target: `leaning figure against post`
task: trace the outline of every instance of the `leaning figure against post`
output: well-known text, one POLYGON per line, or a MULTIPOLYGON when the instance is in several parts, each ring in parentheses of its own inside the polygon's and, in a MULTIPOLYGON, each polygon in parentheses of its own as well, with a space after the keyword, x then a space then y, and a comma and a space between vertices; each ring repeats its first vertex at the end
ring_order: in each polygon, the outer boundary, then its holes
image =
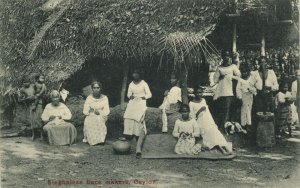
POLYGON ((173 74, 172 74, 170 82, 171 82, 171 89, 166 91, 165 92, 165 96, 162 105, 159 107, 162 111, 162 120, 163 124, 162 131, 163 133, 167 133, 168 131, 168 114, 171 114, 178 111, 179 109, 179 105, 181 101, 181 89, 179 86, 179 82, 175 75, 173 74))

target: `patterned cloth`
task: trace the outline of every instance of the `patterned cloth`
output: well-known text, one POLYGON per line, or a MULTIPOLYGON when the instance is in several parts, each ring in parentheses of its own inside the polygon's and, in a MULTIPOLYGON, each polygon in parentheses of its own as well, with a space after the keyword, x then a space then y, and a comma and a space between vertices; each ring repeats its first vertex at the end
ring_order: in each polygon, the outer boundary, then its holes
POLYGON ((292 109, 290 104, 286 103, 286 99, 288 98, 292 98, 292 94, 290 92, 286 92, 285 94, 281 92, 279 92, 276 96, 275 104, 277 108, 276 121, 276 125, 279 129, 283 129, 287 126, 292 124, 292 109))
POLYGON ((183 121, 182 119, 178 119, 175 124, 175 126, 173 132, 173 136, 178 138, 178 141, 175 147, 175 153, 180 154, 184 154, 195 155, 201 152, 201 145, 196 143, 195 137, 199 137, 199 130, 196 121, 193 119, 191 118, 187 121, 183 121))
POLYGON ((105 142, 106 135, 107 133, 107 129, 106 125, 107 117, 108 116, 110 112, 109 107, 109 102, 107 97, 103 95, 102 96, 101 98, 97 99, 96 99, 92 95, 88 96, 84 105, 83 113, 87 116, 86 117, 84 123, 84 136, 87 141, 90 145, 94 145, 105 142), (89 114, 90 109, 97 110, 99 111, 100 115, 96 115, 94 112, 90 113, 89 114))

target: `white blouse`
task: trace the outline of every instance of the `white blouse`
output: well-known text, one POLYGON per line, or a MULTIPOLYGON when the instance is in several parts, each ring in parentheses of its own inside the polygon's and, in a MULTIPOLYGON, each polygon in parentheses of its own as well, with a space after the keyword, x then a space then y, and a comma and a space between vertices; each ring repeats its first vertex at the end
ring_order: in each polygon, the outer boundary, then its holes
POLYGON ((83 112, 84 115, 93 115, 95 113, 91 114, 89 112, 89 111, 91 108, 99 111, 100 115, 104 116, 108 116, 110 112, 109 106, 109 102, 107 96, 103 96, 102 98, 97 99, 95 98, 91 95, 89 95, 86 100, 84 105, 83 112))
POLYGON ((140 98, 145 97, 147 99, 151 98, 152 96, 151 92, 147 83, 146 83, 143 79, 140 83, 136 84, 133 82, 130 83, 129 86, 127 95, 129 99, 131 97, 129 96, 134 96, 136 98, 140 98))
POLYGON ((187 121, 183 121, 179 119, 175 122, 175 124, 173 132, 173 136, 179 138, 180 133, 183 133, 181 132, 192 134, 193 137, 199 137, 200 135, 200 131, 198 126, 196 120, 191 118, 191 119, 187 121))
MULTIPOLYGON (((275 72, 272 70, 268 70, 268 75, 266 80, 265 81, 265 85, 266 87, 270 87, 272 91, 277 91, 279 88, 279 86, 275 72)), ((257 90, 262 90, 263 82, 258 70, 251 72, 251 74, 255 80, 255 86, 257 90)))
POLYGON ((244 93, 253 93, 251 94, 256 95, 257 92, 255 87, 254 86, 255 81, 253 77, 251 76, 246 80, 242 79, 242 78, 238 80, 238 83, 236 88, 236 92, 237 98, 241 99, 244 93))
POLYGON ((169 104, 173 104, 177 103, 177 102, 182 100, 181 97, 181 88, 177 87, 179 86, 175 86, 171 88, 167 95, 167 100, 169 104))
POLYGON ((41 116, 42 120, 45 121, 49 121, 49 118, 52 116, 57 116, 55 117, 62 116, 60 117, 64 120, 70 120, 72 116, 71 112, 65 104, 61 103, 60 102, 58 106, 54 106, 50 103, 48 104, 47 104, 41 116))
POLYGON ((289 92, 284 93, 280 92, 276 95, 275 104, 275 106, 278 107, 278 105, 286 102, 286 98, 292 98, 292 94, 289 92))
POLYGON ((233 64, 231 65, 226 67, 220 66, 218 67, 216 72, 214 75, 214 83, 218 83, 215 93, 214 99, 216 100, 217 99, 220 97, 233 96, 232 81, 232 79, 235 79, 241 75, 241 74, 238 68, 235 64, 233 64), (221 80, 219 79, 222 74, 225 77, 221 80))

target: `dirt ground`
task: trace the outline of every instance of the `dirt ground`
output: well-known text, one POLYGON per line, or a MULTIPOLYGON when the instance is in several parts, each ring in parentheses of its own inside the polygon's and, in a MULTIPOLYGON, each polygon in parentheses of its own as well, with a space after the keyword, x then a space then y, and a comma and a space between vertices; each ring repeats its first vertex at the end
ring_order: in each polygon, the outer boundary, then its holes
POLYGON ((113 154, 111 143, 114 141, 110 139, 105 146, 90 146, 81 142, 82 135, 78 135, 78 140, 76 144, 71 146, 50 146, 46 143, 37 140, 33 142, 27 137, 1 138, 0 152, 1 156, 1 187, 23 188, 30 187, 135 187, 143 186, 148 187, 259 187, 296 187, 300 182, 299 155, 300 157, 300 132, 295 131, 293 138, 280 141, 274 148, 261 150, 250 148, 239 148, 235 159, 227 161, 223 160, 218 161, 187 159, 136 159, 133 150, 131 155, 117 155, 113 154), (63 185, 53 185, 60 183, 63 185), (68 185, 61 183, 69 183, 68 185))

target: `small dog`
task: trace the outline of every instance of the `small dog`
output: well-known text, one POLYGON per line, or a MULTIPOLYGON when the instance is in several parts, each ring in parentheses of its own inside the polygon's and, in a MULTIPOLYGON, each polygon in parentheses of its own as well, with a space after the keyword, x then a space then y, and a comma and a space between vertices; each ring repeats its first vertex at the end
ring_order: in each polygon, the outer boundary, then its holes
POLYGON ((237 122, 226 122, 224 126, 226 135, 232 134, 236 132, 238 133, 243 132, 241 133, 247 134, 247 131, 243 129, 241 125, 237 122))

